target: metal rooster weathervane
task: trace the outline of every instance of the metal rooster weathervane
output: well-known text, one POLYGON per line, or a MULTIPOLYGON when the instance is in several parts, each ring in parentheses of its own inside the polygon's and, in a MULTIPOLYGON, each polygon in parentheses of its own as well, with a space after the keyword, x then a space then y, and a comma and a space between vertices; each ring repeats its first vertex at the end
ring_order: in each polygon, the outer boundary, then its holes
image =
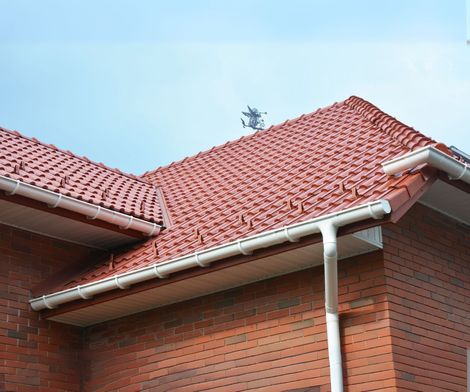
POLYGON ((268 112, 263 112, 257 111, 259 110, 255 108, 251 108, 247 105, 249 112, 241 112, 244 116, 248 117, 248 125, 242 118, 241 120, 244 128, 249 127, 255 130, 260 130, 264 129, 265 123, 264 125, 264 121, 262 118, 262 114, 266 115, 267 113, 268 112))

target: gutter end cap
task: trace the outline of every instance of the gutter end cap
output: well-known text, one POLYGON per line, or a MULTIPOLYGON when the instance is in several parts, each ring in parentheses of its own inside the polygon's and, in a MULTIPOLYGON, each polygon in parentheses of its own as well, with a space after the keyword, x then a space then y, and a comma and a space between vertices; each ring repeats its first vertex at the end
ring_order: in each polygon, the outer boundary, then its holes
POLYGON ((388 214, 391 213, 392 209, 390 204, 388 200, 382 199, 381 201, 380 199, 381 206, 384 212, 384 214, 388 214))

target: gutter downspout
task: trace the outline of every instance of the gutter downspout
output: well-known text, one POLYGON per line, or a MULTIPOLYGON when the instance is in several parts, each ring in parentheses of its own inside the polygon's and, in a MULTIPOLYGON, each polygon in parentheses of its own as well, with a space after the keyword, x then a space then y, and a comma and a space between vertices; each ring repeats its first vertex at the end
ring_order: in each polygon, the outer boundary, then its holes
POLYGON ((410 169, 422 164, 428 164, 433 167, 446 173, 451 180, 460 180, 470 185, 470 168, 467 164, 457 160, 433 146, 429 146, 427 147, 421 148, 399 157, 393 159, 382 164, 384 172, 389 175, 393 175, 408 169, 410 169))
POLYGON ((325 294, 325 311, 327 334, 331 390, 333 392, 343 392, 343 374, 341 352, 338 306, 338 278, 337 261, 338 257, 337 248, 337 227, 334 221, 328 221, 320 226, 323 239, 324 255, 325 294))
POLYGON ((7 195, 20 195, 38 201, 45 203, 52 208, 60 207, 67 210, 72 211, 85 216, 91 219, 96 219, 107 222, 120 227, 122 229, 131 229, 142 233, 148 236, 157 235, 163 226, 148 221, 118 212, 64 195, 63 194, 54 192, 7 177, 0 175, 0 189, 5 191, 7 195))

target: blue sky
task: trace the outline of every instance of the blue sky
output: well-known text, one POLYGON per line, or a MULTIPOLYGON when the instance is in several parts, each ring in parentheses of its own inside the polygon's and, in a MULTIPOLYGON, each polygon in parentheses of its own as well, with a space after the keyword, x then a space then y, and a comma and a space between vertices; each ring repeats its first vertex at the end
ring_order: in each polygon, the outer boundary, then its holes
POLYGON ((138 174, 249 133, 240 123, 240 113, 248 103, 268 112, 267 124, 274 124, 354 95, 367 99, 398 119, 449 145, 453 144, 470 153, 470 46, 466 45, 465 0, 411 0, 211 1, 48 1, 0 0, 0 124, 114 167, 138 174))

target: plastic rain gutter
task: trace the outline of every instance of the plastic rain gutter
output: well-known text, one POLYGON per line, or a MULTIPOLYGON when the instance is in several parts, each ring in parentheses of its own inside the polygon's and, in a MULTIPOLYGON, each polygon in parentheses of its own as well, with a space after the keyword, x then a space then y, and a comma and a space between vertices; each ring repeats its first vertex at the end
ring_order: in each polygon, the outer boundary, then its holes
POLYGON ((131 229, 145 234, 151 236, 158 234, 162 226, 155 223, 148 222, 141 219, 86 202, 58 193, 54 192, 4 176, 0 176, 0 189, 5 191, 7 195, 19 195, 45 203, 51 208, 55 208, 59 207, 86 216, 90 219, 97 219, 118 226, 122 229, 131 229))
POLYGON ((337 240, 336 236, 337 228, 350 224, 372 218, 381 219, 392 210, 387 200, 379 200, 296 224, 269 231, 165 262, 159 263, 143 268, 58 292, 31 299, 30 304, 34 310, 53 309, 65 303, 81 299, 89 299, 95 295, 119 288, 126 289, 134 284, 156 278, 163 279, 174 273, 196 267, 207 267, 213 262, 230 257, 240 255, 249 255, 255 250, 268 247, 286 242, 295 242, 305 236, 321 232, 324 246, 325 292, 326 319, 332 392, 343 392, 343 382, 338 314, 337 240))
POLYGON ((386 162, 382 164, 384 172, 390 176, 408 169, 410 169, 422 164, 428 164, 431 166, 448 174, 450 180, 460 180, 466 183, 470 184, 470 167, 465 163, 461 162, 432 146, 428 146, 414 151, 386 162))

